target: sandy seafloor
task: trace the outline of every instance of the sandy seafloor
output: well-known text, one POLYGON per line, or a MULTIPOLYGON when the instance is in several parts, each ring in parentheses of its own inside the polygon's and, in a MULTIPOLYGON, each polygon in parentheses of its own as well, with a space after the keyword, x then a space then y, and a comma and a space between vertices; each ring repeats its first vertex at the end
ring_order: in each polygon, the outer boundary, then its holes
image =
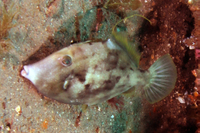
MULTIPOLYGON (((60 103, 47 98, 38 93, 32 84, 20 76, 20 71, 25 61, 40 49, 42 45, 50 45, 49 43, 56 45, 61 43, 55 36, 61 25, 80 12, 84 13, 92 8, 101 5, 106 1, 96 0, 91 1, 87 0, 1 0, 0 4, 5 6, 8 11, 10 3, 15 2, 14 7, 17 13, 13 19, 13 23, 17 25, 9 30, 8 38, 10 39, 12 48, 6 49, 0 53, 0 132, 10 132, 25 133, 29 132, 34 133, 40 132, 51 133, 110 133, 192 133, 196 131, 198 127, 196 124, 199 111, 195 114, 190 111, 194 108, 198 109, 198 102, 190 100, 195 92, 199 93, 198 86, 196 91, 194 88, 195 84, 195 75, 191 72, 198 67, 195 58, 195 49, 199 48, 200 33, 198 29, 200 24, 199 1, 194 1, 190 2, 186 1, 172 0, 165 2, 161 0, 152 1, 148 0, 142 1, 143 5, 139 11, 153 23, 150 27, 148 23, 143 23, 142 27, 145 31, 141 31, 140 42, 142 52, 141 67, 146 69, 157 59, 166 53, 170 53, 177 67, 178 75, 176 86, 172 93, 163 100, 158 103, 152 105, 143 99, 139 98, 127 97, 119 96, 123 101, 124 105, 118 110, 112 107, 106 102, 91 106, 85 109, 80 105, 72 105, 60 103)), ((36 59, 46 57, 40 50, 38 55, 34 55, 36 59)), ((49 50, 47 54, 57 50, 50 48, 44 48, 49 50)), ((71 41, 64 38, 60 41, 71 41)), ((115 13, 119 15, 117 11, 112 11, 115 13)), ((128 10, 123 11, 128 12, 128 10)))

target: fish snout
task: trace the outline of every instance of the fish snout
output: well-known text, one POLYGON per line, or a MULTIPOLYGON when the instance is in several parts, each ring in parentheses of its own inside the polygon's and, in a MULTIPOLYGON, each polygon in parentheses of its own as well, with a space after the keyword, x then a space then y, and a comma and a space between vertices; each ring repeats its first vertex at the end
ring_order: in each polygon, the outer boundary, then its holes
POLYGON ((25 65, 23 68, 24 68, 21 72, 21 74, 22 76, 27 78, 27 77, 29 73, 28 66, 25 65))
POLYGON ((37 72, 33 66, 31 65, 26 65, 22 68, 25 68, 21 71, 21 75, 26 78, 30 80, 34 85, 37 79, 37 72))

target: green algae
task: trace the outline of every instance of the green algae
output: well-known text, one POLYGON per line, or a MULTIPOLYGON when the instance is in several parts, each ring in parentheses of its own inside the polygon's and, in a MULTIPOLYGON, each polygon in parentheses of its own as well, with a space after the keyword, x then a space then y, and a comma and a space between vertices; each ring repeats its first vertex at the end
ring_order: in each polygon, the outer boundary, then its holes
MULTIPOLYGON (((101 8, 95 7, 91 9, 86 11, 85 13, 81 12, 76 15, 63 23, 59 28, 59 29, 55 34, 54 38, 53 38, 56 43, 68 45, 73 42, 81 42, 89 40, 95 41, 96 40, 105 40, 109 38, 111 34, 112 29, 117 22, 121 20, 121 19, 118 15, 103 8, 101 8)), ((121 27, 125 27, 124 24, 121 24, 121 27)))

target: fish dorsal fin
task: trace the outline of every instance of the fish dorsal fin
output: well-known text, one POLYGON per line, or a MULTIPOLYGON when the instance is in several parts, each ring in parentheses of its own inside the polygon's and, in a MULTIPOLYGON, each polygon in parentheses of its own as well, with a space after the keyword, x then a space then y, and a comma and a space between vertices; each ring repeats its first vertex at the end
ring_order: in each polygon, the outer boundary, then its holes
POLYGON ((113 32, 112 34, 112 38, 114 42, 124 50, 130 58, 131 60, 136 66, 137 67, 139 66, 140 56, 140 52, 138 50, 138 45, 136 42, 135 44, 129 40, 127 33, 123 32, 113 32))

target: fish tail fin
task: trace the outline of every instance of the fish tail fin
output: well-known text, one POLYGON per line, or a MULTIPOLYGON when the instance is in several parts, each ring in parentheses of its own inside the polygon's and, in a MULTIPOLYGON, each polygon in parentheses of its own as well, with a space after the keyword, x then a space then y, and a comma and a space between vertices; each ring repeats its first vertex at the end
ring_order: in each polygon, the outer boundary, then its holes
POLYGON ((174 89, 177 77, 177 73, 176 66, 168 53, 157 60, 148 70, 149 70, 148 74, 147 83, 144 87, 143 89, 145 98, 152 104, 161 100, 171 93, 170 92, 174 89))

